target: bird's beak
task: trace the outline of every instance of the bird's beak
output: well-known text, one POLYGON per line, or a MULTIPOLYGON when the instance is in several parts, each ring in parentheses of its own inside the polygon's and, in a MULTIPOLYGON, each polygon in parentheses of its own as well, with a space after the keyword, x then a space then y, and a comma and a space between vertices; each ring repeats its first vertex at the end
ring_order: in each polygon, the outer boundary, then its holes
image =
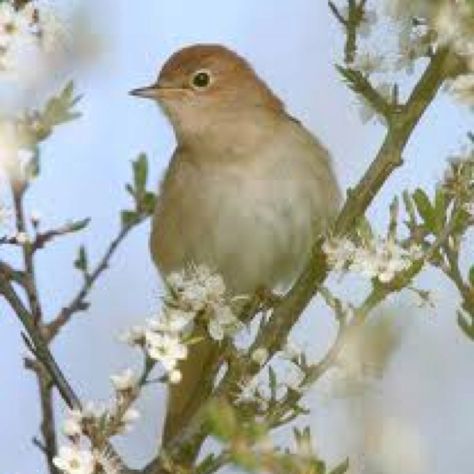
POLYGON ((135 89, 131 91, 130 90, 130 94, 137 97, 146 98, 156 99, 159 95, 159 87, 157 84, 153 84, 153 85, 145 87, 135 89))
POLYGON ((153 99, 157 100, 169 98, 172 98, 176 96, 181 96, 182 94, 187 92, 185 88, 169 87, 160 85, 156 83, 149 86, 132 90, 130 94, 137 97, 153 99))

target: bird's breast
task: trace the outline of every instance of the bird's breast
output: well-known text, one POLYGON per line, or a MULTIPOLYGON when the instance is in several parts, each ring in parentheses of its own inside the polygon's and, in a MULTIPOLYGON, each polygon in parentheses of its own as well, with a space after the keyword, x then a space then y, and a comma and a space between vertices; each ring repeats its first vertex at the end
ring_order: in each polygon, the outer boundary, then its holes
POLYGON ((273 288, 279 284, 289 284, 307 258, 312 244, 331 204, 327 202, 330 197, 327 192, 327 185, 321 182, 321 177, 314 166, 315 156, 302 156, 279 158, 279 153, 273 153, 267 158, 261 156, 256 160, 247 160, 243 167, 242 163, 210 164, 198 167, 183 163, 171 170, 164 183, 154 219, 151 246, 155 260, 161 271, 166 273, 179 268, 188 263, 204 263, 221 273, 233 292, 239 294, 252 292, 261 285, 273 288))

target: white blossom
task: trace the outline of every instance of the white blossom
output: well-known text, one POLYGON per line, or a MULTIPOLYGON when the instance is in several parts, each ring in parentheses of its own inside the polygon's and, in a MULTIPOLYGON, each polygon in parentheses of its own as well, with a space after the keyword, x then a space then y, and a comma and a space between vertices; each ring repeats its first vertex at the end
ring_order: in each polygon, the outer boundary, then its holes
POLYGON ((68 34, 66 26, 63 20, 56 14, 52 8, 44 7, 39 11, 39 26, 41 30, 40 40, 42 49, 47 53, 54 53, 64 47, 68 40, 68 34))
POLYGON ((186 332, 191 326, 196 316, 196 312, 182 310, 178 308, 174 308, 166 307, 163 312, 159 317, 149 320, 148 323, 149 327, 154 331, 168 332, 173 333, 179 333, 186 332))
POLYGON ((301 385, 305 377, 304 372, 298 367, 293 365, 286 375, 285 380, 285 386, 294 391, 299 392, 303 390, 301 385))
POLYGON ((300 347, 294 342, 290 340, 287 340, 282 350, 282 353, 283 357, 289 360, 293 360, 298 358, 301 355, 302 351, 300 347))
POLYGON ((352 67, 366 75, 369 75, 376 72, 383 72, 384 69, 383 66, 384 59, 382 55, 377 54, 373 54, 366 52, 358 52, 352 67))
POLYGON ((19 42, 29 42, 33 40, 32 31, 32 26, 33 20, 31 7, 16 10, 14 6, 9 2, 2 2, 0 5, 0 45, 4 48, 8 48, 12 43, 19 42))
POLYGON ((347 263, 353 259, 353 256, 356 249, 355 245, 351 241, 347 239, 328 239, 323 243, 322 249, 326 255, 329 265, 336 270, 343 270, 347 263))
POLYGON ((474 202, 467 202, 469 203, 465 203, 463 207, 466 212, 472 217, 474 218, 474 202))
POLYGON ((97 403, 92 401, 88 401, 80 411, 76 409, 77 414, 76 417, 80 413, 82 420, 95 420, 100 418, 104 416, 107 412, 107 408, 104 403, 97 403))
POLYGON ((121 334, 119 339, 123 342, 131 346, 143 345, 145 339, 145 335, 146 329, 142 326, 135 325, 128 330, 121 334))
POLYGON ((465 74, 458 77, 451 83, 450 89, 454 96, 460 101, 474 108, 474 72, 469 74, 465 74))
POLYGON ((188 353, 188 347, 182 342, 178 336, 170 334, 157 333, 152 331, 146 331, 146 346, 148 354, 152 359, 159 361, 167 372, 174 370, 179 360, 182 360, 186 358, 188 353))
POLYGON ((423 27, 414 28, 409 24, 403 26, 399 32, 398 45, 398 55, 394 67, 396 71, 401 70, 408 74, 413 74, 416 61, 420 58, 426 56, 428 49, 427 32, 423 27))
POLYGON ((209 317, 208 327, 208 331, 211 338, 217 341, 222 341, 225 337, 233 334, 241 328, 242 324, 234 314, 229 306, 215 306, 209 317))
POLYGON ((380 239, 373 243, 371 248, 360 248, 355 254, 353 262, 350 267, 350 270, 360 273, 369 278, 377 277, 382 283, 386 283, 390 281, 400 272, 407 269, 411 263, 410 254, 391 239, 386 240, 380 239))
POLYGON ((81 435, 82 434, 82 430, 81 421, 75 418, 71 417, 72 418, 68 418, 64 421, 62 430, 65 435, 69 437, 76 437, 81 435))
POLYGON ((134 423, 140 418, 140 414, 138 410, 134 408, 128 408, 121 418, 121 426, 120 433, 127 433, 131 431, 134 423))
POLYGON ((181 382, 182 378, 182 374, 179 370, 175 369, 170 372, 168 377, 171 384, 177 384, 181 382))
POLYGON ((91 474, 94 472, 95 464, 93 455, 89 449, 81 449, 77 446, 62 446, 59 450, 59 454, 53 458, 54 465, 65 474, 91 474))
POLYGON ((383 283, 387 283, 393 279, 398 273, 408 269, 413 261, 422 258, 423 254, 422 250, 418 245, 413 245, 407 249, 403 248, 393 239, 377 239, 372 241, 365 246, 357 247, 346 239, 333 239, 325 242, 323 247, 328 259, 328 263, 336 270, 348 268, 349 271, 359 274, 367 278, 376 278, 383 283))
POLYGON ((46 63, 58 52, 64 53, 69 40, 65 23, 55 12, 54 9, 40 2, 29 2, 20 8, 15 8, 11 1, 0 2, 0 69, 3 78, 11 77, 17 79, 33 78, 41 68, 42 63, 46 63), (30 74, 34 70, 36 74, 30 74))
POLYGON ((25 245, 25 244, 29 243, 30 240, 28 235, 27 233, 22 231, 23 232, 17 232, 14 237, 16 242, 21 245, 25 245))
POLYGON ((131 390, 135 387, 137 383, 137 379, 135 374, 133 370, 128 368, 119 374, 113 375, 110 377, 115 389, 120 392, 131 390))
POLYGON ((179 303, 182 308, 197 312, 202 310, 209 304, 219 302, 223 299, 226 289, 223 279, 220 275, 212 273, 210 269, 203 265, 198 265, 186 269, 181 272, 175 272, 169 275, 167 279, 167 283, 175 294, 179 303))
POLYGON ((358 33, 364 38, 368 37, 370 34, 374 25, 376 24, 378 18, 376 10, 370 9, 365 9, 363 18, 360 24, 358 29, 358 33))

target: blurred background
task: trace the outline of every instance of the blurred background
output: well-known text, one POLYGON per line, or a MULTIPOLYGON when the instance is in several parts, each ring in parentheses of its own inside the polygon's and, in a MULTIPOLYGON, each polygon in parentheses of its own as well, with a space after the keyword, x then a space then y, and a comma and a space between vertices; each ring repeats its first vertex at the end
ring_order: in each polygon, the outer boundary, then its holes
MULTIPOLYGON (((385 131, 378 122, 362 123, 357 99, 340 80, 333 65, 342 62, 343 34, 324 2, 313 0, 239 0, 190 2, 185 0, 85 1, 65 2, 68 8, 80 8, 92 33, 88 46, 94 54, 83 66, 58 72, 51 86, 28 96, 38 103, 70 78, 75 78, 83 118, 59 128, 42 148, 42 172, 27 197, 28 209, 40 211, 45 228, 58 225, 69 219, 93 218, 88 230, 77 236, 59 240, 38 255, 38 280, 46 313, 54 316, 82 282, 72 263, 80 244, 87 245, 92 263, 98 259, 119 228, 119 211, 129 204, 124 185, 131 175, 131 161, 142 150, 150 156, 152 187, 156 186, 174 148, 174 139, 170 126, 154 104, 129 97, 128 90, 151 83, 166 58, 179 47, 198 42, 223 43, 245 56, 288 106, 288 110, 318 136, 332 152, 336 172, 343 189, 355 183, 372 160, 385 131)), ((416 297, 406 292, 384 304, 382 319, 389 322, 387 355, 374 376, 365 377, 363 385, 329 375, 305 398, 313 414, 300 422, 312 426, 319 455, 333 465, 350 455, 353 473, 375 474, 472 473, 471 449, 474 430, 472 359, 474 346, 457 328, 455 310, 459 298, 454 288, 435 271, 426 272, 416 281, 417 286, 433 290, 434 307, 420 308, 416 297)), ((54 354, 83 399, 105 400, 113 394, 108 376, 129 366, 138 368, 138 353, 118 342, 120 332, 152 315, 159 306, 161 285, 148 253, 149 222, 135 231, 118 252, 110 268, 91 293, 91 310, 76 316, 54 343, 54 354)), ((30 442, 39 425, 37 388, 33 375, 23 369, 24 346, 20 336, 20 325, 5 306, 0 303, 0 388, 0 472, 15 474, 46 472, 42 455, 30 442)), ((393 175, 368 213, 378 229, 385 229, 388 205, 394 194, 420 186, 431 192, 445 171, 447 157, 459 150, 473 121, 472 113, 442 93, 430 108, 406 149, 404 166, 393 175)), ((134 431, 116 443, 130 464, 140 466, 154 454, 166 395, 160 385, 148 386, 139 405, 142 416, 134 431)), ((315 358, 326 350, 336 329, 329 314, 318 302, 308 309, 292 338, 315 358)), ((360 281, 333 281, 340 295, 350 297, 367 288, 360 281)), ((58 400, 58 420, 62 419, 63 404, 58 400)), ((285 442, 288 435, 280 432, 277 436, 285 442)), ((474 251, 465 260, 474 258, 474 251)))

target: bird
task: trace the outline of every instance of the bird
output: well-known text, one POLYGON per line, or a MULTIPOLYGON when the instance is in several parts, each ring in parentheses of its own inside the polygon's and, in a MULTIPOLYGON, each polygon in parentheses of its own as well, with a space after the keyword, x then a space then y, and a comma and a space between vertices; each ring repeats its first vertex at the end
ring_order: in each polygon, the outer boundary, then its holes
MULTIPOLYGON (((218 44, 193 44, 176 51, 164 64, 152 85, 132 90, 131 95, 154 100, 168 119, 174 131, 176 147, 164 176, 159 185, 157 203, 153 214, 150 247, 152 258, 162 276, 181 270, 190 264, 203 265, 216 270, 223 278, 231 295, 251 295, 260 288, 270 289, 287 288, 296 279, 310 255, 312 246, 319 236, 328 231, 340 207, 341 195, 329 152, 312 133, 286 111, 286 107, 246 59, 226 46, 218 44)), ((182 374, 182 382, 170 386, 162 442, 164 447, 170 444, 211 394, 213 386, 206 373, 218 356, 220 347, 201 330, 201 340, 191 346, 187 359, 179 367, 182 374)))

